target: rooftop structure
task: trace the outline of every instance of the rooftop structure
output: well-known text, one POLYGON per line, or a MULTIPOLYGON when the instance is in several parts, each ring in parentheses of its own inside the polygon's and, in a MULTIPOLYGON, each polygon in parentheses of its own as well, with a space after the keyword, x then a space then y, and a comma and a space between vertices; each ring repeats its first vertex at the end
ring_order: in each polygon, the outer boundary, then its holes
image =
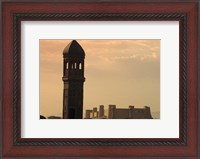
POLYGON ((134 106, 130 106, 127 108, 116 108, 116 105, 109 105, 108 110, 104 110, 104 106, 100 104, 99 109, 98 111, 96 106, 95 108, 94 106, 93 110, 86 110, 85 115, 85 119, 153 119, 151 113, 150 107, 148 106, 144 106, 144 108, 135 108, 134 106))

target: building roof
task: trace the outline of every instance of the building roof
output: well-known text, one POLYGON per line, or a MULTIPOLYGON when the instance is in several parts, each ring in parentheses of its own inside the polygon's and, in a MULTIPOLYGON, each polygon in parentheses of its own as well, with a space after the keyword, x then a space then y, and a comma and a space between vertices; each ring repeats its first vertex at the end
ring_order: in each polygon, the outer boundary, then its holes
POLYGON ((80 45, 76 40, 74 40, 71 42, 64 48, 63 53, 64 56, 83 57, 85 56, 85 53, 83 49, 80 45))

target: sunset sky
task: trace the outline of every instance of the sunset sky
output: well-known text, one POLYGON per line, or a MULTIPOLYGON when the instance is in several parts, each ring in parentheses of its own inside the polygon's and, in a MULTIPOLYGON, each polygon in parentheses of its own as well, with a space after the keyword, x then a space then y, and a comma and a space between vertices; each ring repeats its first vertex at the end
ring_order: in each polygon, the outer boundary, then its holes
MULTIPOLYGON (((150 106, 152 112, 160 112, 160 40, 76 40, 81 45, 85 52, 85 76, 86 80, 84 84, 84 109, 91 109, 100 105, 104 105, 105 109, 108 108, 108 104, 115 104, 119 108, 128 108, 129 105, 133 105, 136 107, 150 106)), ((40 114, 47 117, 53 115, 58 116, 62 116, 63 83, 62 79, 63 65, 63 58, 62 56, 63 50, 72 40, 40 40, 40 114)))

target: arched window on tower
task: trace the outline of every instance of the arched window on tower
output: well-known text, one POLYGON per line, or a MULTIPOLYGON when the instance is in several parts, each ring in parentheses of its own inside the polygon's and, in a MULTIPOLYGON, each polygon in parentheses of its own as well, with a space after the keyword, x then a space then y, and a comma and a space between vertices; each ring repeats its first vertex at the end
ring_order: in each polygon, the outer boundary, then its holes
POLYGON ((81 71, 82 67, 82 63, 79 63, 79 68, 81 71))
POLYGON ((66 65, 66 69, 70 68, 69 67, 68 65, 69 65, 67 61, 66 65))
POLYGON ((71 68, 72 69, 74 69, 74 63, 72 63, 71 68))
POLYGON ((76 61, 74 65, 75 67, 74 66, 75 70, 77 68, 77 64, 76 61))

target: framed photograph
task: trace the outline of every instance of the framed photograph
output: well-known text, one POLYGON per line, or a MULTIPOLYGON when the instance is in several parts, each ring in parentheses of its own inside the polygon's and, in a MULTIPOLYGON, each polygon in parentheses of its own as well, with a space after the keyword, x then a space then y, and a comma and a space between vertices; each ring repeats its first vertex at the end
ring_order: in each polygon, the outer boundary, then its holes
POLYGON ((151 158, 155 157, 162 158, 170 157, 179 158, 199 158, 199 136, 198 121, 199 117, 198 100, 198 73, 199 63, 198 58, 199 48, 198 43, 199 1, 155 2, 118 1, 102 2, 98 1, 92 2, 71 1, 45 2, 19 2, 2 2, 2 13, 3 17, 2 24, 3 41, 2 54, 2 114, 3 118, 2 123, 3 127, 2 132, 3 157, 62 157, 104 157, 108 158, 119 157, 130 157, 135 158, 142 157, 151 158))

